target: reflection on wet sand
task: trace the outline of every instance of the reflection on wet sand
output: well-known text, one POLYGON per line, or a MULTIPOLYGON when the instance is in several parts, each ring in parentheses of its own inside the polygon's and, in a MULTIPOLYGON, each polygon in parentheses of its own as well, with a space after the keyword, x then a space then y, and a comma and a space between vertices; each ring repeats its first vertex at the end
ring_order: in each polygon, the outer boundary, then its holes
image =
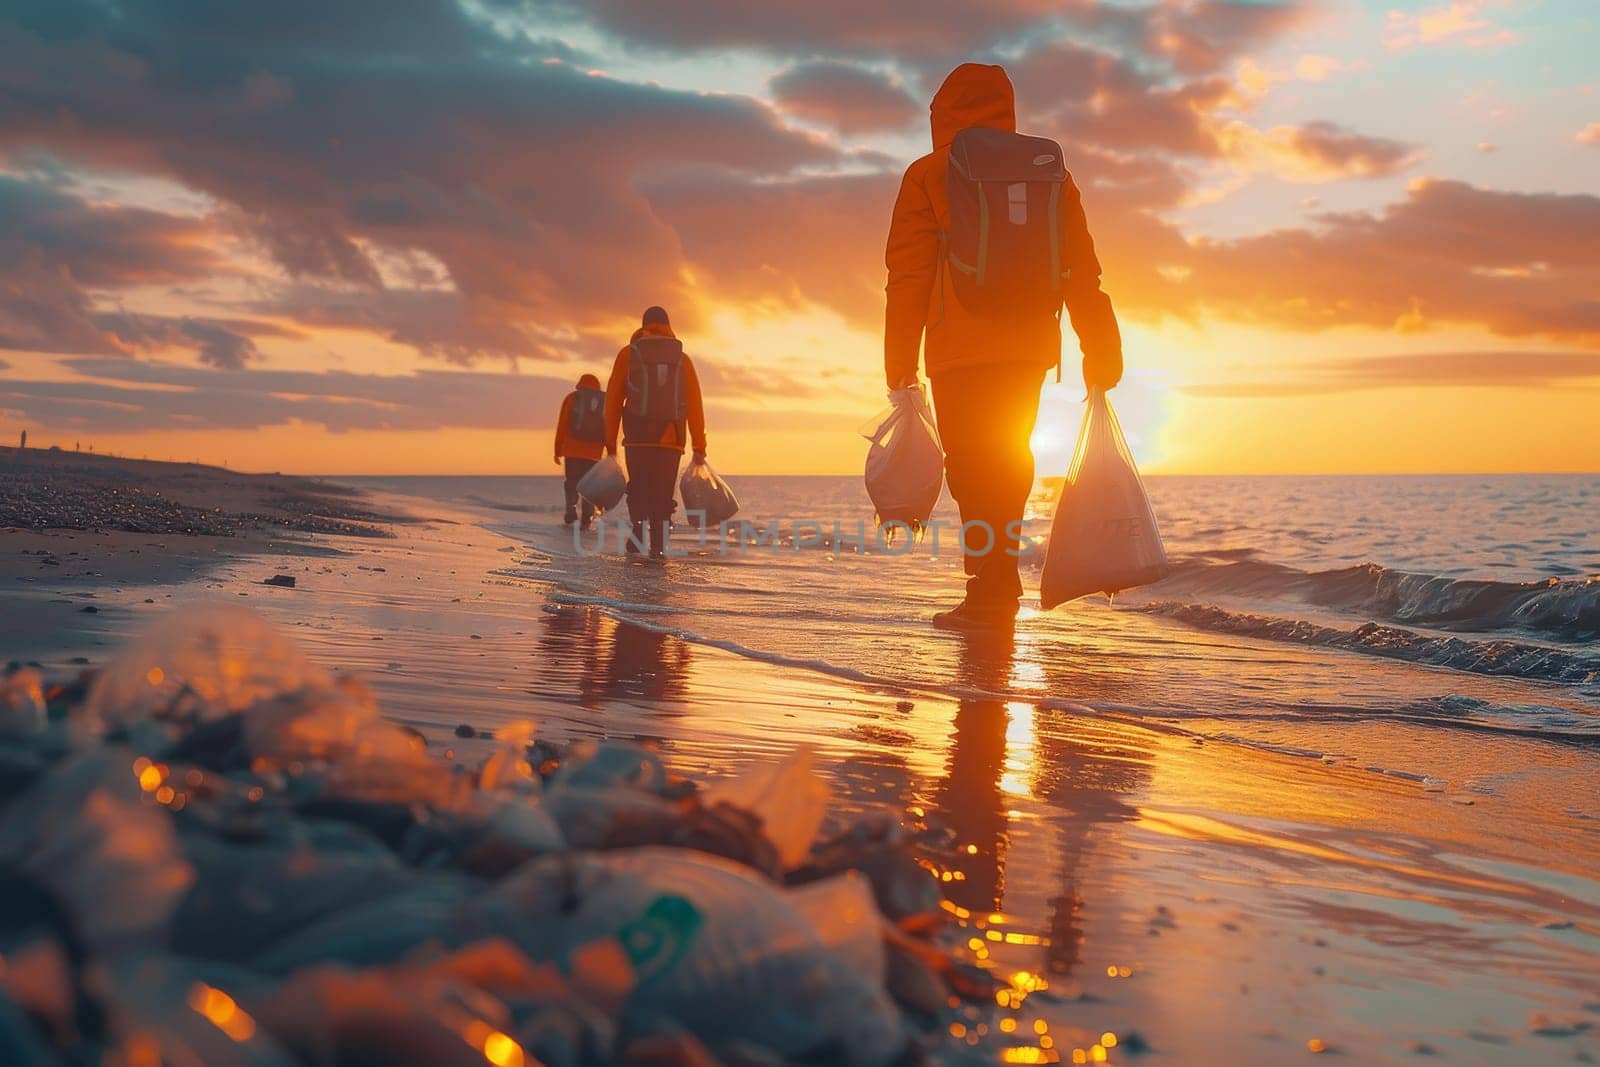
POLYGON ((685 700, 692 645, 668 634, 614 618, 589 608, 559 608, 546 612, 539 643, 541 653, 539 667, 543 681, 553 689, 575 692, 579 707, 595 710, 610 701, 659 702, 667 705, 685 700))
POLYGON ((1031 797, 1063 813, 1056 826, 1061 868, 1047 902, 1049 909, 1046 962, 1052 973, 1067 974, 1078 961, 1083 896, 1079 870, 1097 824, 1134 819, 1136 811, 1126 798, 1148 782, 1150 753, 1095 738, 1093 730, 1080 735, 1061 711, 1043 712, 1031 703, 998 697, 1013 687, 1013 673, 1027 673, 1028 664, 1019 662, 1017 642, 1009 632, 960 634, 955 688, 965 694, 957 702, 945 776, 932 791, 933 812, 953 833, 956 850, 946 865, 951 875, 945 891, 953 902, 976 913, 1006 911, 1006 860, 1011 841, 1014 797, 1031 797))

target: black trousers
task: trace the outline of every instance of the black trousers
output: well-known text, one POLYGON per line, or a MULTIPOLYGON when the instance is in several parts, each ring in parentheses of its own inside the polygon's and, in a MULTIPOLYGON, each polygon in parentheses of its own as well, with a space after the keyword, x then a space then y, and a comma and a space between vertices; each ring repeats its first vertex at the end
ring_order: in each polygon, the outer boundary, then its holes
MULTIPOLYGON (((569 523, 577 521, 580 499, 577 489, 578 483, 597 464, 595 460, 567 457, 564 462, 565 521, 569 523)), ((595 510, 587 500, 582 500, 582 522, 587 525, 594 518, 595 510)))
POLYGON ((1036 423, 1044 369, 1035 365, 999 363, 949 371, 931 378, 937 426, 945 453, 946 481, 964 522, 983 522, 993 531, 992 545, 987 532, 974 528, 965 539, 970 550, 964 556, 968 601, 979 605, 1015 605, 1022 595, 1017 556, 1018 539, 1006 536, 1008 525, 1022 519, 1034 480, 1034 461, 1030 441, 1036 423))
POLYGON ((666 529, 674 509, 674 492, 682 453, 667 447, 625 445, 628 478, 627 501, 635 542, 642 542, 647 527, 651 552, 664 552, 666 547, 666 529))

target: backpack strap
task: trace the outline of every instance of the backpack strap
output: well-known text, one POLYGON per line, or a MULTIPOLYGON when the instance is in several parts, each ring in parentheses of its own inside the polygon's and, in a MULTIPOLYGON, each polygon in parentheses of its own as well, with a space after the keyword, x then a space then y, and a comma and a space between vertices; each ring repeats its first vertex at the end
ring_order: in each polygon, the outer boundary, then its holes
POLYGON ((1062 277, 1061 269, 1061 254, 1059 224, 1059 203, 1061 187, 1059 183, 1052 183, 1048 199, 1048 216, 1050 259, 1050 276, 1052 289, 1060 289, 1062 277))
POLYGON ((988 198, 980 185, 979 194, 977 199, 979 212, 978 258, 975 270, 977 284, 981 286, 986 280, 990 224, 988 198))

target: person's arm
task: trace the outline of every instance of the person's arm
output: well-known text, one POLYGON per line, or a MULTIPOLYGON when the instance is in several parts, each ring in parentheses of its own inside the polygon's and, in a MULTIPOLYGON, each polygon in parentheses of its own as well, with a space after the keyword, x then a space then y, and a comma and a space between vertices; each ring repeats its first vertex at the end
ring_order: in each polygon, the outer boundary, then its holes
POLYGON ((627 385, 628 358, 630 349, 624 346, 619 352, 615 360, 606 388, 605 420, 606 430, 606 449, 608 454, 615 455, 617 451, 627 385))
POLYGON ((683 359, 683 365, 687 420, 695 458, 703 460, 707 449, 703 400, 697 374, 691 360, 686 354, 683 359))
POLYGON ((902 181, 894 207, 884 260, 888 271, 884 339, 885 375, 891 389, 917 378, 920 350, 932 288, 938 273, 939 229, 933 206, 924 186, 909 169, 902 181))
POLYGON ((563 459, 570 414, 575 394, 569 393, 564 399, 561 406, 556 427, 554 441, 554 461, 559 464, 563 459))
POLYGON ((1070 175, 1064 180, 1061 198, 1061 242, 1068 275, 1064 300, 1069 317, 1083 354, 1082 368, 1085 387, 1111 389, 1121 380, 1123 369, 1122 347, 1119 328, 1109 296, 1100 289, 1101 271, 1078 189, 1070 175))

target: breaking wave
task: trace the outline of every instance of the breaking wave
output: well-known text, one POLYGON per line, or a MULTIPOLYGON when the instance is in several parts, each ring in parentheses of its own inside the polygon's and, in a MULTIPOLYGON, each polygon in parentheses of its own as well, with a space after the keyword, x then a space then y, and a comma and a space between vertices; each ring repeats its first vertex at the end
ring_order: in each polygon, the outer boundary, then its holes
POLYGON ((1489 676, 1512 677, 1579 685, 1600 684, 1600 656, 1573 650, 1513 640, 1480 640, 1428 634, 1372 622, 1347 630, 1298 619, 1288 619, 1228 610, 1217 606, 1163 601, 1143 606, 1140 610, 1202 629, 1239 636, 1339 649, 1489 676))
POLYGON ((1600 636, 1600 578, 1508 582, 1480 579, 1468 579, 1393 570, 1371 563, 1324 571, 1308 571, 1252 558, 1224 561, 1189 559, 1175 564, 1173 575, 1150 591, 1167 600, 1176 594, 1226 596, 1265 600, 1292 600, 1380 621, 1475 633, 1510 629, 1561 641, 1581 641, 1600 636))

